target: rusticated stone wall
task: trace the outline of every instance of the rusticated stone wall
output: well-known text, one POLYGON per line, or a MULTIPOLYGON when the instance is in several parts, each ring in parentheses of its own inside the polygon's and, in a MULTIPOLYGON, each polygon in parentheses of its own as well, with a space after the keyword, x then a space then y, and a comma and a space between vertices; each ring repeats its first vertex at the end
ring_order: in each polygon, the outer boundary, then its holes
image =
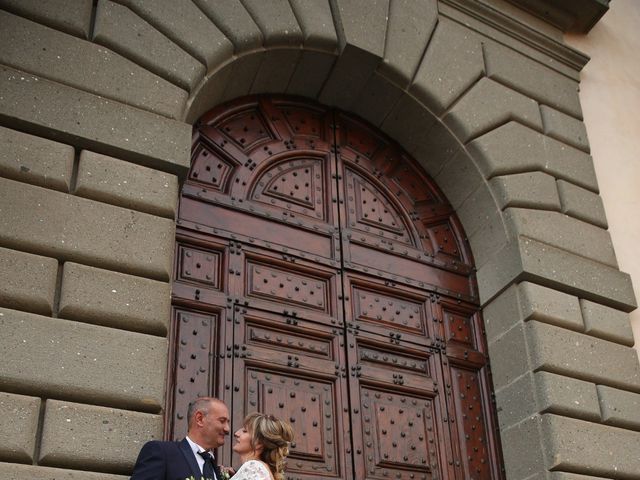
POLYGON ((0 297, 0 475, 4 478, 111 480, 129 473, 142 442, 162 436, 175 212, 181 178, 189 167, 191 123, 212 106, 245 94, 282 93, 305 96, 356 113, 386 132, 412 154, 441 187, 460 216, 474 253, 492 363, 507 479, 541 479, 636 478, 640 467, 640 371, 626 312, 637 307, 629 276, 619 271, 608 232, 578 101, 579 72, 586 58, 562 44, 559 33, 522 14, 511 16, 487 3, 459 0, 308 0, 165 0, 71 1, 0 0, 0 297))

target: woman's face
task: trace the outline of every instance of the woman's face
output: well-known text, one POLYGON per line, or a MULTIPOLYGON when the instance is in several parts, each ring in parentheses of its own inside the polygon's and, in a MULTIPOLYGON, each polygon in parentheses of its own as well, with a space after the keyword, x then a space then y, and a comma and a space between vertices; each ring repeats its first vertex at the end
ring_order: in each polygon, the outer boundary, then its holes
POLYGON ((246 455, 255 452, 251 445, 251 434, 247 428, 244 426, 238 430, 234 433, 235 443, 233 446, 233 450, 240 455, 246 455))

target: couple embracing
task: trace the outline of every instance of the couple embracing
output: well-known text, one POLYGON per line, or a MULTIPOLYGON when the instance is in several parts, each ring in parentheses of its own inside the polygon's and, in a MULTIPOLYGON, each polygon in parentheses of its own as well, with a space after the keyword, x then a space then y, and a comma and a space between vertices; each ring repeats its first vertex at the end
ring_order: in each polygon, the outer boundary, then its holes
POLYGON ((224 444, 225 438, 230 432, 230 421, 228 408, 222 401, 211 397, 201 397, 193 401, 189 406, 187 414, 188 428, 187 437, 180 442, 162 441, 150 441, 142 447, 130 480, 224 480, 231 475, 234 480, 284 480, 284 461, 288 453, 288 448, 293 438, 293 431, 289 424, 272 416, 256 412, 245 417, 242 427, 234 433, 235 441, 233 449, 240 457, 243 462, 236 473, 232 468, 218 467, 213 451, 224 444))

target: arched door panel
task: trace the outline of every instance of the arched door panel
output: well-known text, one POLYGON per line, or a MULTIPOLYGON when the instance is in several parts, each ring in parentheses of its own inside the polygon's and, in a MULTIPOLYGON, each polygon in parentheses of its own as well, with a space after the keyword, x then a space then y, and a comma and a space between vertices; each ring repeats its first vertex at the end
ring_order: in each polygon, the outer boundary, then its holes
MULTIPOLYGON (((195 395, 214 394, 233 407, 233 428, 238 428, 245 413, 259 409, 292 421, 297 436, 286 470, 289 479, 501 479, 485 342, 478 307, 472 257, 457 217, 440 191, 411 158, 381 134, 350 115, 301 100, 251 96, 207 113, 194 128, 192 167, 180 200, 173 294, 174 311, 167 425, 168 436, 179 437, 185 432, 186 402, 195 395)), ((219 454, 224 463, 237 462, 227 444, 219 454)))

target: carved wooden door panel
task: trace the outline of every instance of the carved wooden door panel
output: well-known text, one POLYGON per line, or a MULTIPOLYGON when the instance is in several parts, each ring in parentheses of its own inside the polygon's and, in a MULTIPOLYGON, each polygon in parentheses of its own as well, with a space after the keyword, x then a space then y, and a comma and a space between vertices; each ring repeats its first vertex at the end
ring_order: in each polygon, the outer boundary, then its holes
MULTIPOLYGON (((297 433, 286 472, 289 479, 481 479, 502 478, 484 341, 471 255, 454 212, 437 187, 411 158, 366 124, 346 114, 304 101, 284 98, 249 97, 206 114, 194 128, 192 166, 180 199, 173 295, 172 349, 167 402, 167 437, 184 436, 186 403, 196 395, 216 395, 232 406, 234 430, 248 411, 261 410, 289 420, 297 433)), ((224 463, 237 463, 230 450, 231 438, 219 454, 224 463)))

